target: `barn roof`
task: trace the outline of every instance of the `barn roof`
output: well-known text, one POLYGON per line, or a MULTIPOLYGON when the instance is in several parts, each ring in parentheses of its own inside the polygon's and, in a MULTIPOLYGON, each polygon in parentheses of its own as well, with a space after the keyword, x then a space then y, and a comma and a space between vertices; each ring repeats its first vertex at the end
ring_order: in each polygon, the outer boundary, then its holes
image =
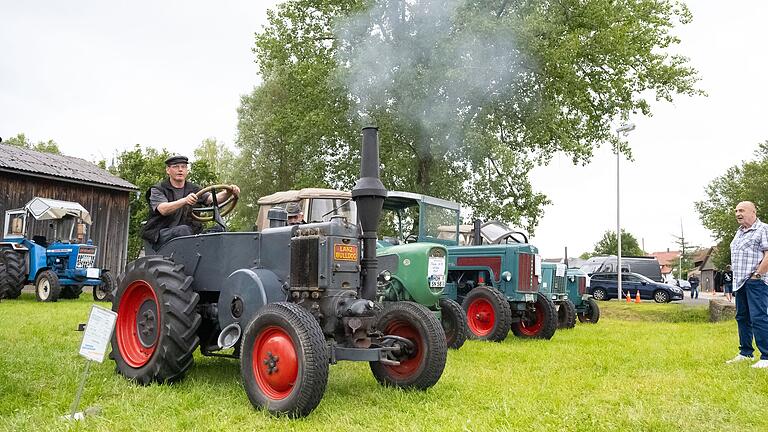
POLYGON ((78 183, 90 184, 107 188, 131 191, 138 189, 135 185, 111 174, 107 171, 90 162, 80 158, 41 152, 15 146, 0 144, 0 171, 18 173, 31 176, 56 179, 78 183))

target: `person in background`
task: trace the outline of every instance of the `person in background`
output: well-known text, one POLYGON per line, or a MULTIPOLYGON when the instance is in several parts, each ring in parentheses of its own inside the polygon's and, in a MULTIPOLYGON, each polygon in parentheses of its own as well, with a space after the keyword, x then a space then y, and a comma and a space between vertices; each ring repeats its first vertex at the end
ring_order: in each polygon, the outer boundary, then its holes
POLYGON ((700 281, 698 277, 695 273, 692 273, 688 278, 688 282, 690 283, 691 287, 691 299, 698 298, 699 292, 698 288, 699 286, 700 281))
POLYGON ((735 363, 745 361, 754 361, 753 338, 762 358, 751 367, 756 368, 768 368, 768 286, 764 278, 768 270, 768 226, 757 218, 755 204, 746 200, 737 204, 735 214, 739 226, 730 245, 733 273, 733 288, 736 306, 736 316, 739 338, 739 354, 725 363, 735 363))
POLYGON ((726 298, 729 302, 733 301, 732 291, 733 293, 733 273, 731 265, 727 265, 723 274, 723 284, 724 294, 726 298))
POLYGON ((304 214, 301 208, 300 202, 291 202, 286 205, 286 210, 288 217, 287 225, 297 225, 306 223, 304 220, 304 214))

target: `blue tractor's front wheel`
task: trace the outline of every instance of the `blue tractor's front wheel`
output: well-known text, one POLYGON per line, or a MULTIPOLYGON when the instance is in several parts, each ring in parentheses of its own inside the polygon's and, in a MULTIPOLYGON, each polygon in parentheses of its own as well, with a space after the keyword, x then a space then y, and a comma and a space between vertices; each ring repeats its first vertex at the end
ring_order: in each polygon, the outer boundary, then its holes
POLYGON ((35 291, 37 300, 43 302, 55 302, 58 300, 61 290, 58 276, 52 270, 44 270, 38 274, 35 284, 35 291))

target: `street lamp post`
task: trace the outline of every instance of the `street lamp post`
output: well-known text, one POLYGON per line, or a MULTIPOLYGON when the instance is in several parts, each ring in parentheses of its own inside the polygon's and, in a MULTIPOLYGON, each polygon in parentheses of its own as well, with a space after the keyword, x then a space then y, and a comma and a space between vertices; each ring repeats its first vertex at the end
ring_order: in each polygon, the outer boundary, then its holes
MULTIPOLYGON (((621 242, 620 204, 620 147, 617 141, 616 153, 617 155, 617 179, 616 181, 617 191, 617 264, 618 297, 620 300, 623 296, 622 285, 622 265, 621 242)), ((620 140, 622 132, 626 137, 629 132, 635 129, 635 123, 623 123, 620 127, 616 129, 617 137, 620 140)))

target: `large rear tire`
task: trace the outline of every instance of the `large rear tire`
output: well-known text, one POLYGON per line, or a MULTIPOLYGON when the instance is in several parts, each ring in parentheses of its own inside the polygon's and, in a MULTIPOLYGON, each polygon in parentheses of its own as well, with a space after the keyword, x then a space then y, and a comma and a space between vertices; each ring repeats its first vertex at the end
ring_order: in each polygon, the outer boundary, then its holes
POLYGON ((100 285, 92 287, 92 294, 94 301, 103 302, 111 302, 114 298, 114 293, 116 285, 115 279, 111 272, 103 270, 100 278, 102 282, 100 285))
POLYGON ((412 343, 408 346, 394 338, 392 345, 401 347, 399 352, 387 354, 389 359, 397 361, 400 365, 387 365, 377 361, 370 363, 371 371, 378 382, 383 385, 409 389, 424 390, 436 384, 441 376, 445 366, 447 355, 446 337, 439 322, 432 311, 421 305, 411 302, 400 301, 386 303, 377 320, 376 328, 384 333, 383 341, 387 342, 386 336, 390 335, 406 339, 412 343))
POLYGON ((26 282, 26 266, 24 254, 10 249, 5 249, 0 252, 0 298, 7 298, 14 299, 19 297, 26 282))
POLYGON ((597 303, 594 299, 590 298, 585 302, 585 312, 578 312, 578 318, 580 322, 585 323, 590 323, 594 324, 598 322, 600 317, 600 311, 599 307, 597 303))
POLYGON ((197 331, 201 322, 201 317, 196 308, 200 296, 191 287, 193 278, 184 274, 182 265, 177 265, 161 256, 150 256, 137 259, 127 265, 125 272, 121 275, 112 308, 118 315, 112 339, 112 354, 118 372, 127 378, 144 385, 154 382, 167 382, 181 379, 193 363, 193 353, 199 342, 197 331))
POLYGON ((513 333, 518 337, 524 338, 547 339, 551 339, 557 328, 557 312, 554 304, 549 298, 538 292, 535 303, 527 303, 525 311, 519 321, 513 323, 511 327, 513 333))
POLYGON ((480 286, 471 290, 463 301, 462 306, 466 313, 470 338, 480 340, 499 342, 505 339, 509 331, 511 322, 511 315, 510 306, 506 298, 497 289, 486 286, 480 286))
POLYGON ((561 303, 558 308, 558 328, 574 328, 576 320, 576 310, 575 306, 570 299, 567 299, 561 303))
POLYGON ((446 344, 449 349, 459 349, 467 339, 469 330, 468 330, 466 314, 458 303, 448 298, 442 298, 438 301, 441 312, 441 324, 446 337, 446 344))
POLYGON ((280 302, 266 305, 259 310, 243 334, 241 357, 241 374, 246 392, 253 406, 257 408, 265 409, 274 414, 280 414, 292 417, 304 417, 316 408, 323 396, 327 384, 329 364, 329 351, 322 331, 316 319, 306 310, 292 303, 280 302))
POLYGON ((36 278, 35 285, 35 292, 37 300, 43 302, 56 302, 60 295, 61 289, 58 276, 52 270, 45 270, 40 272, 36 278))

